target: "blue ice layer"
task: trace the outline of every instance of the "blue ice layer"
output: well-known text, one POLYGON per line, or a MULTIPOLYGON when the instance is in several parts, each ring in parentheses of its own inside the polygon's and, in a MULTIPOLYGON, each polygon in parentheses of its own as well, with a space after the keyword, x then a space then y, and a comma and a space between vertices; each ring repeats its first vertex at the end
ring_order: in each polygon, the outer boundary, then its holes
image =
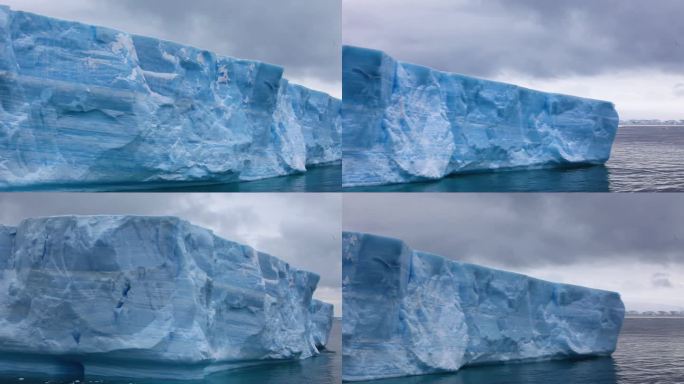
POLYGON ((345 46, 343 50, 343 186, 350 187, 412 182, 438 179, 452 174, 483 171, 603 164, 608 160, 618 125, 618 116, 612 103, 531 90, 512 85, 443 72, 395 60, 381 51, 345 46))
POLYGON ((328 343, 328 339, 331 331, 334 317, 334 305, 317 300, 313 300, 311 306, 312 322, 313 324, 312 333, 315 345, 320 349, 324 349, 328 343))
POLYGON ((438 256, 412 250, 400 240, 358 233, 343 233, 343 381, 355 381, 455 371, 466 365, 609 355, 615 350, 625 311, 618 293, 564 284, 557 284, 517 274, 464 263, 438 256))
POLYGON ((306 171, 308 166, 340 160, 340 101, 322 93, 288 83, 281 67, 259 62, 220 56, 208 51, 147 37, 132 35, 111 29, 58 20, 28 13, 11 11, 8 7, 0 6, 0 189, 61 186, 96 185, 152 186, 173 183, 220 183, 267 178, 306 171))
POLYGON ((332 320, 332 306, 312 299, 320 276, 293 267, 281 260, 243 245, 220 238, 210 231, 173 217, 90 216, 78 217, 67 216, 24 220, 18 227, 0 227, 0 314, 0 373, 21 367, 22 372, 151 378, 198 379, 216 371, 272 362, 305 359, 318 354, 325 345, 332 320))

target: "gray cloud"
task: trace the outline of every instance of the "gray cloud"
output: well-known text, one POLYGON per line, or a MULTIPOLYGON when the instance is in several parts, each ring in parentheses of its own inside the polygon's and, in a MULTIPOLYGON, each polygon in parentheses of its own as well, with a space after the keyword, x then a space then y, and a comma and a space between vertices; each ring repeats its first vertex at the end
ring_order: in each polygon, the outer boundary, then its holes
POLYGON ((231 240, 250 245, 261 251, 269 253, 290 263, 295 267, 315 272, 322 276, 319 286, 326 294, 325 299, 334 301, 339 311, 341 276, 340 246, 341 216, 341 195, 337 194, 113 194, 92 194, 58 193, 36 194, 28 193, 12 194, 0 194, 0 224, 15 225, 25 218, 55 215, 80 214, 90 215, 105 214, 169 215, 180 217, 198 225, 211 229, 217 234, 231 240))
POLYGON ((684 83, 679 83, 674 86, 674 92, 676 96, 680 97, 684 97, 684 83))
POLYGON ((668 274, 664 273, 656 273, 652 276, 651 280, 654 287, 659 288, 669 288, 673 287, 673 285, 670 280, 668 274))
POLYGON ((491 76, 503 71, 513 71, 536 77, 600 74, 623 69, 654 69, 682 74, 684 70, 684 24, 680 21, 684 10, 684 3, 678 0, 643 1, 639 0, 514 0, 494 0, 488 1, 466 0, 430 0, 419 3, 408 0, 380 0, 372 2, 361 0, 345 0, 343 4, 343 41, 347 44, 361 45, 384 49, 402 59, 446 70, 481 76, 491 76))
POLYGON ((644 262, 663 265, 670 263, 684 264, 684 195, 585 195, 494 194, 490 195, 461 194, 457 195, 422 194, 370 195, 345 195, 343 216, 345 229, 399 237, 416 249, 432 252, 456 259, 506 268, 536 268, 548 266, 567 266, 579 263, 610 262, 644 262))
POLYGON ((58 2, 50 2, 39 0, 5 0, 13 9, 30 11, 67 19, 107 26, 133 33, 143 34, 183 43, 214 51, 225 55, 264 61, 285 67, 287 77, 322 84, 324 88, 333 88, 340 80, 341 0, 253 0, 249 1, 233 0, 196 0, 192 1, 172 0, 62 0, 58 2))
POLYGON ((629 310, 676 310, 684 308, 684 286, 676 277, 684 275, 684 195, 676 194, 422 194, 346 194, 344 200, 343 229, 372 233, 400 238, 414 249, 426 251, 459 260, 522 273, 551 281, 574 284, 620 292, 629 310))

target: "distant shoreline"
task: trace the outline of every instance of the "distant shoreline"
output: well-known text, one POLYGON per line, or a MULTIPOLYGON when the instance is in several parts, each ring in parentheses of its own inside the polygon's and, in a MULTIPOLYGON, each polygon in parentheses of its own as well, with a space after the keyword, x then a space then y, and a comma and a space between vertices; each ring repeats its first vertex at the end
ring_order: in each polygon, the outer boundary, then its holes
POLYGON ((628 319, 645 319, 643 318, 650 319, 684 319, 684 316, 668 316, 648 315, 626 315, 625 318, 628 319))
POLYGON ((678 125, 658 124, 627 124, 623 125, 619 125, 619 127, 669 127, 684 128, 684 125, 678 125))

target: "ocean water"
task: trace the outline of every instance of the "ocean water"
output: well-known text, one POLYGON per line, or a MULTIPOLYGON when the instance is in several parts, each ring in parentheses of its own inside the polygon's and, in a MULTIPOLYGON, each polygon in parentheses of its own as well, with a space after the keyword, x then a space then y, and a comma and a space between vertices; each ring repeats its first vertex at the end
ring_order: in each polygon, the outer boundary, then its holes
POLYGON ((65 185, 52 185, 35 188, 28 188, 14 189, 9 191, 29 191, 33 192, 48 191, 77 192, 337 192, 341 191, 341 183, 342 171, 341 162, 312 167, 305 173, 246 182, 239 182, 223 184, 216 184, 194 185, 174 182, 163 185, 147 186, 141 188, 137 186, 121 185, 83 185, 76 187, 65 185))
POLYGON ((481 366, 466 368, 454 374, 430 375, 405 378, 370 381, 363 383, 386 384, 671 384, 684 383, 684 318, 626 318, 620 337, 617 350, 612 357, 594 358, 571 361, 562 360, 554 361, 481 366))
POLYGON ((17 373, 10 375, 0 375, 0 383, 35 384, 82 384, 86 383, 113 384, 310 384, 339 384, 341 380, 341 321, 336 319, 333 324, 327 351, 313 358, 295 362, 290 362, 265 365, 230 371, 209 376, 205 380, 189 381, 127 379, 123 378, 83 377, 45 377, 29 373, 17 373))
POLYGON ((342 183, 342 168, 341 163, 330 164, 312 167, 305 173, 287 176, 266 179, 254 181, 225 184, 220 184, 200 186, 178 187, 174 186, 166 188, 161 188, 154 190, 143 190, 147 192, 340 192, 342 183))
POLYGON ((455 175, 444 179, 432 182, 402 184, 374 187, 344 188, 349 192, 684 192, 684 127, 631 126, 619 128, 609 163, 604 166, 593 166, 562 169, 528 170, 455 175))

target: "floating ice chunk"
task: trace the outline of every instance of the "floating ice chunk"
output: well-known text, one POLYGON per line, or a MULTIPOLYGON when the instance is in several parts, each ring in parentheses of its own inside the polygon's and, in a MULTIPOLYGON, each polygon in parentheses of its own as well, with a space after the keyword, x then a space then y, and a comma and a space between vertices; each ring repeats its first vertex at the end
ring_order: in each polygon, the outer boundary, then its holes
POLYGON ((315 345, 319 348, 325 348, 328 342, 328 338, 332 327, 334 315, 334 308, 332 304, 327 303, 317 300, 313 300, 311 308, 313 328, 312 333, 315 345))

